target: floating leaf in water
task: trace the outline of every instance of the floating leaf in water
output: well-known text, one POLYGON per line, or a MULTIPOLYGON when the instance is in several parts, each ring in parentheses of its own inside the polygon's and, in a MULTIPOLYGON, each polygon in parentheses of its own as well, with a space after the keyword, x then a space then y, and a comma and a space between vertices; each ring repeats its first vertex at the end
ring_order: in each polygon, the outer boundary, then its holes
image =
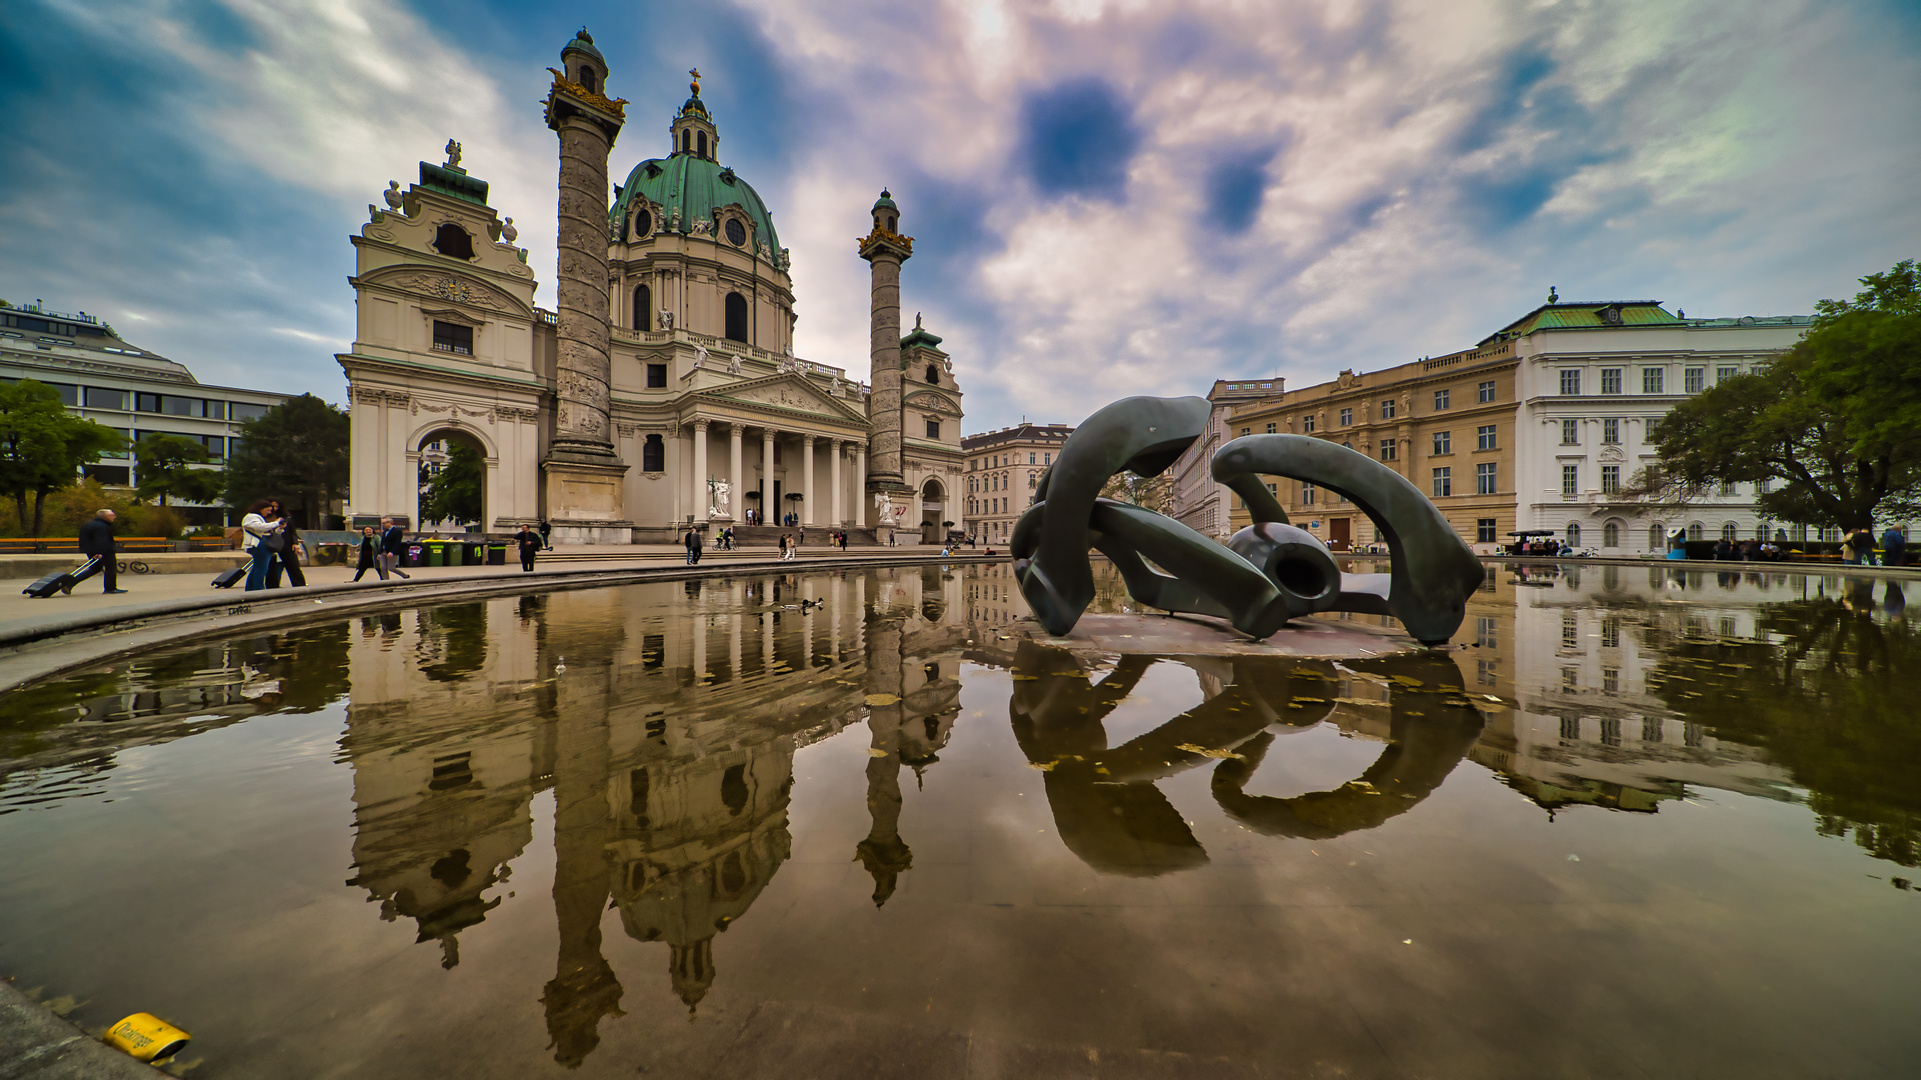
POLYGON ((902 699, 898 695, 885 693, 865 695, 864 702, 870 706, 885 706, 899 703, 902 699))
POLYGON ((1026 674, 1015 674, 1010 677, 1015 681, 1034 681, 1039 679, 1039 676, 1026 674))
POLYGON ((1327 699, 1319 697, 1305 696, 1294 696, 1290 700, 1295 703, 1326 703, 1327 699))
POLYGON ((870 757, 877 758, 884 758, 888 756, 888 751, 880 748, 869 748, 867 752, 870 757))
POLYGON ((1046 772, 1052 771, 1056 766, 1057 762, 1036 762, 1030 761, 1025 764, 1028 768, 1046 772))
POLYGON ((1393 681, 1409 688, 1419 688, 1424 686, 1424 681, 1410 676, 1400 675, 1396 675, 1391 677, 1393 681))
POLYGON ((1360 791, 1365 794, 1378 795, 1382 793, 1369 782, 1360 780, 1350 780, 1345 786, 1360 791))
POLYGON ((1106 767, 1100 766, 1095 766, 1094 772, 1101 775, 1110 775, 1110 771, 1106 767))
POLYGON ((1225 759, 1246 760, 1244 756, 1230 750, 1209 748, 1193 743, 1177 744, 1177 749, 1200 755, 1204 757, 1216 759, 1225 759))
POLYGON ((1340 697, 1333 699, 1335 703, 1366 706, 1387 707, 1390 703, 1382 700, 1366 698, 1340 697))
POLYGON ((1301 678, 1323 679, 1327 678, 1326 674, 1322 672, 1310 669, 1302 668, 1295 668, 1289 674, 1294 677, 1301 678))

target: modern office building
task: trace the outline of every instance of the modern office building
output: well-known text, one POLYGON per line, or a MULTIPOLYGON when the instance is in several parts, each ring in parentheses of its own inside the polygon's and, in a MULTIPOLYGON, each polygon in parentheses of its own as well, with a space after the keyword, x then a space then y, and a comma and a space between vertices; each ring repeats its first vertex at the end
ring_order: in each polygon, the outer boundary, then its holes
MULTIPOLYGON (((260 416, 292 395, 200 383, 185 365, 127 342, 110 324, 89 313, 66 314, 46 310, 36 301, 29 305, 0 307, 0 381, 36 380, 56 388, 70 411, 118 431, 132 443, 149 434, 164 433, 192 439, 204 445, 214 466, 224 461, 239 441, 242 423, 260 416)), ((122 486, 136 482, 130 451, 85 468, 85 474, 109 485, 122 486)), ((219 523, 224 515, 221 507, 183 504, 182 515, 198 523, 219 523)))
POLYGON ((1040 479, 1075 428, 1059 424, 1022 424, 965 437, 962 441, 962 451, 966 461, 966 508, 963 518, 963 530, 981 543, 1006 543, 1019 517, 1031 503, 1040 479))

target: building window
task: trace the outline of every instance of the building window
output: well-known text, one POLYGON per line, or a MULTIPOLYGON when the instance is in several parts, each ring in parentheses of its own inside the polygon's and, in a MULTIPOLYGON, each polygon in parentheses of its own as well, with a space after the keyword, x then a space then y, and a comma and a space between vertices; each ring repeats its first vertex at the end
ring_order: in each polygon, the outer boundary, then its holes
POLYGON ((1580 395, 1581 389, 1581 369, 1561 369, 1559 373, 1559 391, 1561 395, 1568 396, 1580 395))
POLYGON ((1562 419, 1560 423, 1561 433, 1561 445, 1578 445, 1578 420, 1572 419, 1562 419))
POLYGON ((1342 408, 1339 413, 1339 423, 1343 426, 1351 425, 1353 421, 1353 409, 1350 407, 1346 408, 1342 408))
MULTIPOLYGON (((1610 521, 1604 525, 1603 538, 1605 548, 1615 548, 1619 546, 1620 536, 1620 529, 1618 523, 1610 521)), ((1606 479, 1604 469, 1604 484, 1606 479)), ((1617 482, 1618 480, 1618 466, 1617 468, 1617 482)), ((1604 645, 1609 643, 1604 640, 1604 645)))
POLYGON ((645 437, 642 450, 643 472, 664 472, 664 444, 662 436, 658 434, 650 434, 645 437))
MULTIPOLYGON (((1579 642, 1579 625, 1577 615, 1563 612, 1561 623, 1561 648, 1570 650, 1578 648, 1579 642)), ((1578 528, 1570 525, 1570 536, 1578 539, 1578 528)))
POLYGON ((1724 524, 1721 535, 1722 539, 1731 543, 1738 540, 1738 528, 1736 522, 1728 522, 1724 524))
POLYGON ((1392 399, 1385 399, 1380 403, 1382 419, 1392 419, 1396 417, 1396 402, 1392 399))
POLYGON ((1621 467, 1617 465, 1602 465, 1601 470, 1601 489, 1603 493, 1610 494, 1618 493, 1620 489, 1620 479, 1621 467))
POLYGON ((1265 424, 1264 433, 1271 434, 1276 433, 1276 424, 1273 422, 1269 422, 1265 424))
POLYGON ((650 331, 652 324, 652 309, 651 288, 643 283, 635 288, 633 296, 633 326, 638 331, 650 331))
POLYGON ((939 420, 930 419, 925 421, 926 437, 931 440, 938 440, 941 436, 941 424, 939 420))
POLYGON ((1029 460, 1027 464, 1032 465, 1037 464, 1037 455, 1031 451, 1028 455, 1029 460))
POLYGON ((1577 495, 1579 488, 1579 466, 1572 464, 1563 464, 1562 469, 1562 495, 1567 496, 1577 495))
POLYGON ((1482 425, 1477 428, 1477 450, 1492 450, 1497 448, 1496 425, 1482 425))
POLYGON ((475 257, 471 237, 466 231, 457 225, 449 223, 438 226, 432 246, 442 255, 469 261, 475 257))
POLYGON ((1303 482, 1300 487, 1301 501, 1302 505, 1312 505, 1315 501, 1316 487, 1311 483, 1303 482))
POLYGON ((1603 418, 1603 443, 1609 445, 1620 444, 1619 422, 1618 418, 1603 418))
POLYGON ((1622 369, 1616 368, 1603 368, 1601 372, 1601 393, 1606 394, 1619 394, 1623 393, 1622 384, 1622 369))
POLYGON ((1705 368, 1690 367, 1684 369, 1684 393, 1695 394, 1702 392, 1705 388, 1705 368))
POLYGON ((266 405, 243 402, 229 402, 229 416, 231 420, 238 422, 251 421, 265 416, 271 407, 266 405))
POLYGON ((1433 455, 1451 454, 1451 432, 1446 431, 1432 433, 1432 451, 1433 455))
MULTIPOLYGON (((1315 417, 1310 414, 1303 417, 1303 431, 1306 433, 1313 433, 1316 429, 1316 424, 1315 417)), ((1271 424, 1269 429, 1272 430, 1271 424)))
POLYGON ((1652 367, 1642 369, 1643 381, 1643 394, 1659 394, 1664 393, 1665 368, 1652 367))
MULTIPOLYGON (((1477 542, 1484 543, 1494 543, 1498 541, 1497 534, 1497 519, 1491 518, 1478 518, 1476 527, 1477 542)), ((1492 619, 1483 621, 1491 623, 1492 619)))
POLYGON ((1047 465, 1051 466, 1051 452, 1043 454, 1043 465, 1047 465))
POLYGON ((739 292, 730 292, 724 300, 725 316, 725 337, 730 340, 746 343, 748 339, 747 301, 739 292))
MULTIPOLYGON (((1498 648, 1498 624, 1495 618, 1487 616, 1476 616, 1476 646, 1483 648, 1498 648)), ((1493 519, 1484 519, 1485 523, 1492 529, 1493 519)))
POLYGON ((1251 427, 1242 427, 1240 430, 1240 435, 1244 437, 1251 434, 1251 427))
POLYGON ((1719 484, 1717 493, 1721 496, 1734 496, 1739 492, 1736 483, 1723 481, 1719 484))
POLYGON ((939 385, 939 369, 937 365, 929 364, 925 370, 925 381, 931 385, 939 385))
POLYGON ((1483 381, 1478 384, 1478 403, 1490 403, 1494 401, 1496 384, 1494 381, 1483 381))
POLYGON ((1380 461, 1395 461, 1398 456, 1398 444, 1396 439, 1382 439, 1379 445, 1380 461))
POLYGON ((433 333, 432 346, 435 350, 446 351, 470 356, 473 351, 473 327, 436 320, 433 324, 433 333))
POLYGON ((1477 494, 1487 495, 1497 493, 1497 467, 1494 462, 1477 464, 1476 470, 1477 494))
POLYGON ((1716 370, 1716 380, 1717 384, 1728 380, 1739 374, 1739 369, 1736 367, 1718 367, 1716 370))
POLYGON ((1447 389, 1433 391, 1433 410, 1440 411, 1450 408, 1450 399, 1451 391, 1447 389))
POLYGON ((646 387, 650 389, 662 389, 667 387, 667 375, 668 365, 664 363, 647 363, 646 368, 646 387))
POLYGON ((129 392, 124 390, 93 387, 86 387, 83 394, 86 408, 117 410, 122 411, 128 410, 129 392))
POLYGON ((1439 467, 1432 470, 1432 495, 1436 497, 1451 496, 1451 467, 1439 467))
POLYGON ((1660 418, 1656 417, 1649 417, 1644 420, 1644 440, 1652 444, 1656 439, 1660 422, 1660 418))

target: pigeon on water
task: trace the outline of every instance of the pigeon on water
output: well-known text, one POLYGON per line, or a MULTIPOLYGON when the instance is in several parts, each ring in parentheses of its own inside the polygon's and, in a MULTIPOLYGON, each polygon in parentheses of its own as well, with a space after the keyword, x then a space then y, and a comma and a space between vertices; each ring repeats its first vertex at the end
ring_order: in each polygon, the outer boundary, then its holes
POLYGON ((554 668, 556 674, 563 674, 567 669, 564 661, 564 657, 559 657, 557 663, 554 668))

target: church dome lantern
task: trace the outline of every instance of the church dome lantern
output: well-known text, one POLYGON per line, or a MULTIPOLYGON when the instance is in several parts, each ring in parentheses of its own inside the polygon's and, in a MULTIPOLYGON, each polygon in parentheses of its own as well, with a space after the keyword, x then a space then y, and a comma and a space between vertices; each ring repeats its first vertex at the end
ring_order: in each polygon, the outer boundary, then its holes
POLYGON ((670 123, 670 156, 688 155, 711 161, 718 158, 718 131, 710 112, 700 96, 701 84, 699 70, 690 68, 690 96, 682 105, 670 123))
POLYGON ((562 49, 561 56, 565 77, 585 90, 588 94, 604 96, 607 73, 606 61, 595 45, 593 37, 583 26, 577 33, 562 49))

